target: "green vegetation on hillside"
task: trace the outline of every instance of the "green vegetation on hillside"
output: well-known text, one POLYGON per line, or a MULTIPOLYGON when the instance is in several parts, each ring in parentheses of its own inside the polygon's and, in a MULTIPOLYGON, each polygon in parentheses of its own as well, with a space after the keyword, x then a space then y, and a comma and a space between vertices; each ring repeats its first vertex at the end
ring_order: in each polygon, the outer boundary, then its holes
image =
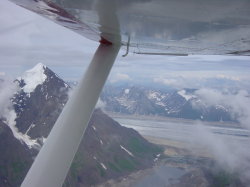
POLYGON ((128 145, 128 149, 133 153, 141 154, 150 153, 159 153, 163 151, 161 148, 155 145, 149 146, 145 146, 145 144, 137 138, 135 137, 134 137, 130 139, 128 145))

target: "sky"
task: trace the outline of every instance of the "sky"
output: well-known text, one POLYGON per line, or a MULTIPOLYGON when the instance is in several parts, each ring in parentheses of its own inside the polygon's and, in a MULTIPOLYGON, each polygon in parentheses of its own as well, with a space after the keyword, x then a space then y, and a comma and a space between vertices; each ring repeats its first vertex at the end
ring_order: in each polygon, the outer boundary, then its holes
MULTIPOLYGON (((46 65, 66 80, 79 80, 83 74, 95 51, 98 46, 97 42, 91 41, 67 29, 18 6, 8 1, 0 1, 0 77, 7 75, 13 77, 19 76, 26 70, 33 67, 36 63, 42 63, 46 65)), ((176 87, 208 87, 212 85, 222 86, 221 85, 227 86, 250 87, 250 57, 214 56, 200 56, 178 57, 158 56, 138 55, 131 53, 126 57, 121 56, 127 52, 125 50, 121 50, 110 75, 108 81, 114 83, 123 81, 140 83, 145 82, 153 84, 159 84, 176 87)))

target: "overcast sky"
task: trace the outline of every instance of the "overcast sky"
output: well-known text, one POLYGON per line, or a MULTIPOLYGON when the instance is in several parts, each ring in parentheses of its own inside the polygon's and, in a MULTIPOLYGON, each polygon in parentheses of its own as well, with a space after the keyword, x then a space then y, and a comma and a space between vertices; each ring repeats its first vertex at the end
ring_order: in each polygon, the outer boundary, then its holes
MULTIPOLYGON (((15 77, 20 75, 24 71, 41 62, 49 67, 66 80, 78 80, 82 75, 86 67, 90 61, 99 43, 89 40, 73 32, 16 5, 8 1, 0 1, 0 76, 7 75, 15 77)), ((170 57, 164 56, 148 56, 129 54, 126 58, 121 57, 126 51, 121 50, 109 79, 110 82, 117 82, 122 80, 134 82, 137 81, 145 81, 180 87, 199 87, 203 85, 207 86, 221 82, 226 85, 240 85, 244 87, 249 87, 250 77, 250 57, 209 56, 170 57)))

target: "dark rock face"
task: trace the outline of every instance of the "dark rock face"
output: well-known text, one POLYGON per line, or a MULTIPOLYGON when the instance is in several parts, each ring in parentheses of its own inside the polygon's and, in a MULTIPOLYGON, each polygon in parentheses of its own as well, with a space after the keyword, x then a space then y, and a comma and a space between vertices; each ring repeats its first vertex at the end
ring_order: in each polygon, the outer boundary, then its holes
POLYGON ((0 121, 0 174, 0 186, 4 187, 7 186, 19 186, 23 180, 33 161, 33 157, 36 153, 28 148, 29 147, 24 144, 23 144, 13 136, 13 134, 10 128, 1 120, 0 121))

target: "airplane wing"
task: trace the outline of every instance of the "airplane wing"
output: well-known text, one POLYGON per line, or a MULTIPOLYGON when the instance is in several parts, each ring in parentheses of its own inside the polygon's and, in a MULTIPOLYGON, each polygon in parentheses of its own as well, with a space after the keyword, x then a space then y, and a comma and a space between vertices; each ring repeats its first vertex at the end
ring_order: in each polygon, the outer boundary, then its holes
POLYGON ((183 55, 250 55, 250 0, 209 0, 205 1, 195 0, 81 0, 10 0, 23 7, 41 15, 92 40, 99 41, 100 45, 95 54, 84 76, 75 92, 66 105, 62 113, 56 122, 50 134, 35 160, 25 179, 22 184, 22 187, 49 187, 62 186, 87 125, 102 88, 115 60, 117 54, 121 46, 133 49, 135 53, 142 54, 183 55))
POLYGON ((113 43, 120 43, 125 46, 129 45, 136 53, 152 53, 157 52, 173 54, 204 55, 250 55, 250 4, 249 0, 211 0, 207 1, 189 0, 129 0, 125 1, 121 0, 107 0, 103 1, 99 0, 94 1, 92 0, 10 0, 17 4, 41 15, 92 40, 98 41, 105 39, 113 43), (130 37, 130 41, 128 45, 128 37, 130 37))

